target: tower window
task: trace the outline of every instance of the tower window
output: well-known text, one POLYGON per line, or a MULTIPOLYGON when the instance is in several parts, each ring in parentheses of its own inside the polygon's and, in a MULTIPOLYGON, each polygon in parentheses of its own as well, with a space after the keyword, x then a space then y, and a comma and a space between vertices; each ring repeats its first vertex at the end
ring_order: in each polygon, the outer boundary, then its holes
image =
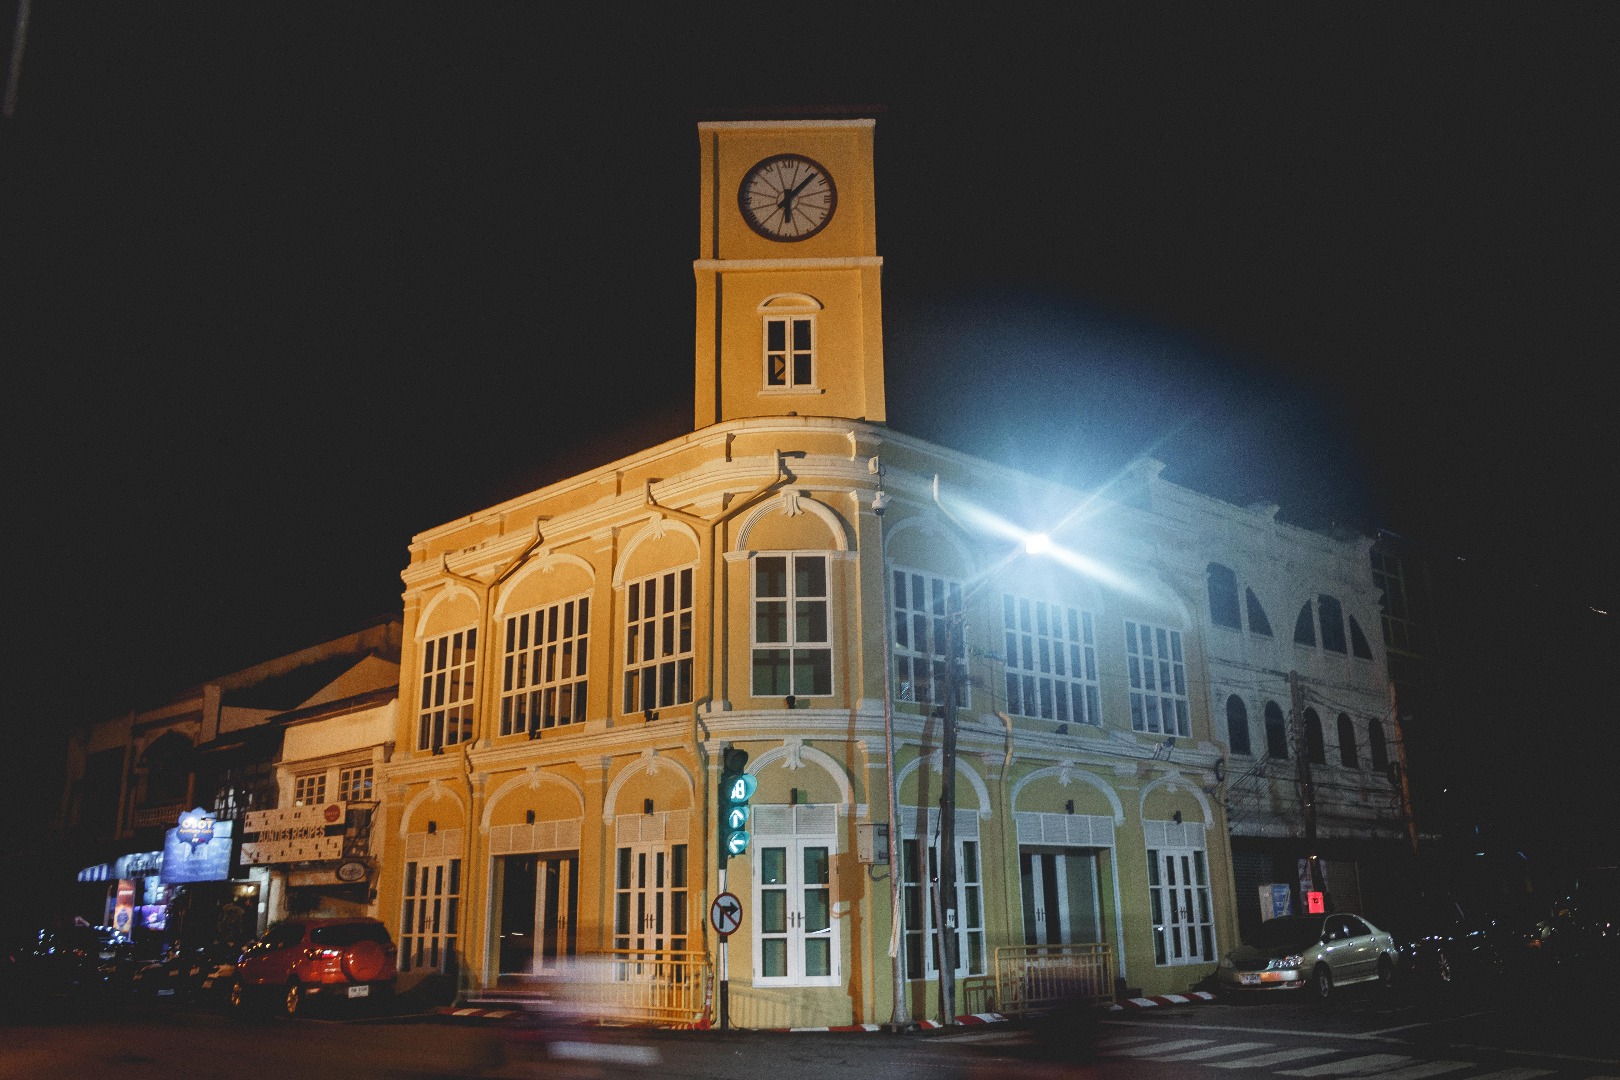
POLYGON ((764 319, 765 343, 765 386, 774 389, 810 388, 815 386, 814 317, 806 315, 791 316, 769 316, 764 319))

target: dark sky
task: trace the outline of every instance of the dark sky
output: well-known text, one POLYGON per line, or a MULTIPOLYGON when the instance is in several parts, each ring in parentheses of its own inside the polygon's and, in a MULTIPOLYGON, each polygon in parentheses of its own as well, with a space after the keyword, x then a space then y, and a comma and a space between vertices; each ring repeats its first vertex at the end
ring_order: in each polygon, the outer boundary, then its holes
POLYGON ((698 120, 754 109, 879 105, 877 165, 890 420, 896 428, 1090 487, 1145 452, 1169 462, 1168 478, 1237 502, 1267 497, 1296 523, 1398 530, 1492 585, 1490 647, 1487 732, 1536 733, 1550 783, 1615 716, 1615 620, 1620 529, 1611 375, 1617 355, 1618 9, 1614 5, 1121 5, 1008 9, 989 20, 918 5, 874 15, 867 5, 618 6, 523 3, 34 3, 15 116, 0 124, 0 344, 6 363, 6 672, 15 745, 396 611, 410 534, 690 428, 698 120))

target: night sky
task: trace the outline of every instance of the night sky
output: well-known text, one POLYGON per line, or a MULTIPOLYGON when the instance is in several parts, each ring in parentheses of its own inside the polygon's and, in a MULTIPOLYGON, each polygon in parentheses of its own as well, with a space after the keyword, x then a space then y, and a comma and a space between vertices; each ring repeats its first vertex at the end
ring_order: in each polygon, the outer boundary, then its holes
POLYGON ((33 762, 59 731, 396 612, 411 534, 690 429, 698 120, 826 107, 879 108, 876 146, 890 424, 901 430, 1090 489, 1145 453, 1168 462, 1167 478, 1233 501, 1275 500, 1288 521, 1400 532, 1478 587, 1458 634, 1456 755, 1436 762, 1504 820, 1613 820, 1594 749, 1615 745, 1620 531, 1612 376, 1617 350, 1620 8, 1613 5, 1131 5, 1008 9, 989 21, 931 6, 616 6, 525 3, 34 3, 13 117, 0 124, 0 349, 6 362, 6 669, 13 815, 54 804, 59 779, 33 762))

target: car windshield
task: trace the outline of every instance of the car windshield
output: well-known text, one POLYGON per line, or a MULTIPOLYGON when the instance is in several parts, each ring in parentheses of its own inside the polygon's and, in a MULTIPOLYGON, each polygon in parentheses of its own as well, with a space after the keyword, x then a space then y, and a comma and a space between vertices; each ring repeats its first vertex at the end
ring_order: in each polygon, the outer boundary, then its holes
POLYGON ((342 947, 365 941, 375 942, 387 946, 392 944, 385 926, 379 923, 349 923, 311 929, 310 938, 313 943, 333 947, 342 947))
POLYGON ((1259 948, 1302 948, 1320 942, 1324 918, 1317 916, 1285 916, 1263 922, 1259 928, 1247 937, 1247 944, 1259 948))

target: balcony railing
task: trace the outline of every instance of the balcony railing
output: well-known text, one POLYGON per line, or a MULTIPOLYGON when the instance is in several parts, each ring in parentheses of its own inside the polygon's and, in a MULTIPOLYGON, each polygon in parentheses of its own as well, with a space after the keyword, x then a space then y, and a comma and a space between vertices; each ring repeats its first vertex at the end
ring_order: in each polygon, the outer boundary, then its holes
POLYGON ((1019 1015, 1068 1003, 1108 1004, 1114 998, 1114 966, 1110 947, 1103 944, 1071 944, 1065 945, 1003 946, 994 949, 995 1010, 1007 1015, 1019 1015))

